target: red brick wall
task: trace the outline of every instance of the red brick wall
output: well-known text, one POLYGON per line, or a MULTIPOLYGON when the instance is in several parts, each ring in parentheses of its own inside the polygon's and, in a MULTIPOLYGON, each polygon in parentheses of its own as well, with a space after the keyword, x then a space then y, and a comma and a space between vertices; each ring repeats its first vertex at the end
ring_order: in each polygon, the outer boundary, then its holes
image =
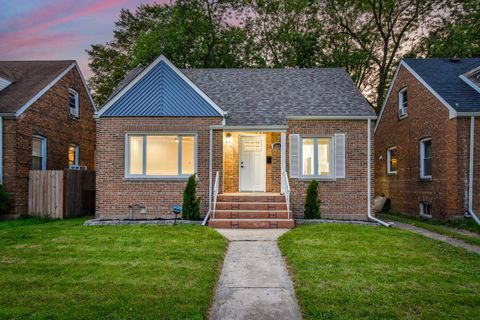
POLYGON ((40 135, 47 138, 47 170, 60 170, 68 166, 68 148, 70 144, 77 144, 80 149, 80 164, 86 166, 90 169, 95 169, 94 155, 95 149, 95 123, 93 119, 93 107, 90 101, 86 90, 75 67, 33 104, 17 119, 4 119, 4 183, 5 189, 12 194, 12 213, 26 214, 28 210, 28 173, 32 166, 32 135, 40 135), (68 95, 69 87, 79 92, 80 114, 79 120, 69 117, 68 95))
MULTIPOLYGON (((319 180, 319 197, 322 201, 321 206, 321 218, 367 220, 367 162, 367 121, 357 121, 337 120, 333 121, 317 120, 311 120, 309 121, 288 121, 288 134, 327 135, 333 135, 337 133, 342 133, 346 134, 346 178, 342 179, 336 179, 331 181, 319 180)), ((295 216, 303 216, 303 212, 306 193, 306 189, 310 181, 301 179, 290 178, 290 185, 292 193, 291 198, 292 210, 295 216)), ((289 159, 289 146, 287 146, 287 159, 289 159)), ((372 152, 373 150, 373 128, 372 130, 372 152)), ((287 161, 287 171, 289 172, 289 161, 287 161)), ((371 168, 373 173, 373 163, 371 168)), ((289 140, 287 135, 287 144, 289 140)))
MULTIPOLYGON (((181 205, 183 192, 187 180, 177 181, 134 179, 125 179, 125 134, 131 132, 148 132, 177 133, 188 132, 197 134, 197 144, 198 178, 197 195, 201 197, 202 214, 206 213, 208 208, 209 168, 209 126, 221 124, 221 118, 163 118, 117 117, 115 118, 101 118, 97 120, 97 150, 96 154, 97 172, 96 182, 97 186, 96 209, 98 218, 129 218, 129 205, 134 204, 145 206, 147 210, 147 214, 134 213, 135 218, 155 218, 171 216, 171 206, 175 204, 181 205)), ((222 172, 222 131, 214 130, 213 138, 214 142, 213 159, 214 166, 212 181, 216 171, 222 172)))
POLYGON ((448 109, 442 104, 412 75, 405 69, 401 67, 375 134, 375 194, 384 194, 391 199, 391 207, 392 211, 418 216, 421 201, 432 201, 432 214, 434 219, 444 219, 462 213, 464 200, 464 173, 461 169, 465 167, 459 160, 464 159, 467 146, 462 143, 457 143, 457 135, 464 135, 465 130, 457 126, 459 119, 449 119, 448 109), (432 140, 432 181, 424 181, 420 179, 419 152, 420 140, 429 136, 432 140), (386 149, 392 146, 397 146, 398 160, 398 173, 394 175, 386 175, 386 149), (406 86, 408 90, 408 117, 400 120, 397 115, 398 101, 398 91, 406 86))

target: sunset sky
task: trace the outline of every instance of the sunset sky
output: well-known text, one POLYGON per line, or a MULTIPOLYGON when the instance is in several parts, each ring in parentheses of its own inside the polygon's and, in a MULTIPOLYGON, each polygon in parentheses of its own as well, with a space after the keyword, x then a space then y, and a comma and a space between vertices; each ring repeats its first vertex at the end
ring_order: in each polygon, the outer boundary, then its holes
POLYGON ((41 59, 58 60, 73 59, 78 61, 85 76, 88 77, 92 74, 88 68, 88 56, 85 51, 92 43, 104 43, 113 38, 114 23, 118 18, 121 8, 127 8, 134 10, 139 4, 156 2, 161 3, 170 2, 170 0, 107 0, 103 1, 93 0, 20 0, 14 1, 0 0, 0 60, 32 60, 41 59))

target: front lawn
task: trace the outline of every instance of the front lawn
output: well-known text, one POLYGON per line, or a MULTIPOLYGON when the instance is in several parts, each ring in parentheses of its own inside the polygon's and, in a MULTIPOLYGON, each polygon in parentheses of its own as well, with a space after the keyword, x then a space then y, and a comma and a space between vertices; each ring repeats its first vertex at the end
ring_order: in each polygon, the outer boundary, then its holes
POLYGON ((406 231, 390 228, 354 225, 319 224, 321 225, 300 226, 283 235, 279 241, 279 246, 286 259, 294 279, 296 294, 305 319, 477 319, 480 312, 480 256, 428 238, 406 231))
POLYGON ((0 222, 0 319, 22 319, 26 318, 49 319, 203 319, 207 314, 223 259, 227 243, 218 233, 209 228, 189 225, 167 226, 126 226, 84 227, 82 219, 55 221, 28 219, 12 222, 0 222))
POLYGON ((456 221, 443 221, 427 220, 403 215, 382 213, 377 215, 379 219, 396 222, 395 221, 408 224, 422 228, 447 236, 455 238, 474 245, 480 245, 480 237, 471 236, 460 232, 463 230, 480 235, 480 226, 472 219, 464 219, 456 221))

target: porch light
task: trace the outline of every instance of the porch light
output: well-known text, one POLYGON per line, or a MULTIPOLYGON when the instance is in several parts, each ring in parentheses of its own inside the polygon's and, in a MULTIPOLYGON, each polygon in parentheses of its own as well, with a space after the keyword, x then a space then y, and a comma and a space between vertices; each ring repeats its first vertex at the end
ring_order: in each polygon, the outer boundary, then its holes
POLYGON ((227 133, 225 137, 225 142, 228 144, 232 143, 231 142, 231 134, 229 133, 227 133))

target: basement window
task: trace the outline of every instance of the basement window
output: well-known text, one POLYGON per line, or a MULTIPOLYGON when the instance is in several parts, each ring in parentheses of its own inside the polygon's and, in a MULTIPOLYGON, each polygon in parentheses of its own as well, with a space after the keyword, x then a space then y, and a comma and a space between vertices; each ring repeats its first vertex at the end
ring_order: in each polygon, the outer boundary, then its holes
POLYGON ((420 216, 423 217, 431 218, 432 216, 432 204, 429 202, 420 202, 420 216))

